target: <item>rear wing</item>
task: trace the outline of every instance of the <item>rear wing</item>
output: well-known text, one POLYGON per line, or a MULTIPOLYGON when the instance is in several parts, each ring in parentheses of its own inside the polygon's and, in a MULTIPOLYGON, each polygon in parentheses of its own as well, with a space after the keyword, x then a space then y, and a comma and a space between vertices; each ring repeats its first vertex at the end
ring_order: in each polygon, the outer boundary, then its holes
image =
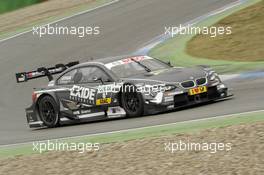
POLYGON ((79 61, 74 61, 76 62, 71 62, 67 64, 58 64, 53 67, 46 68, 44 67, 39 68, 36 70, 28 72, 24 72, 16 73, 16 79, 17 83, 20 83, 25 82, 29 80, 44 77, 48 77, 49 81, 52 81, 53 79, 52 75, 61 73, 62 72, 69 68, 78 64, 79 64, 79 61))

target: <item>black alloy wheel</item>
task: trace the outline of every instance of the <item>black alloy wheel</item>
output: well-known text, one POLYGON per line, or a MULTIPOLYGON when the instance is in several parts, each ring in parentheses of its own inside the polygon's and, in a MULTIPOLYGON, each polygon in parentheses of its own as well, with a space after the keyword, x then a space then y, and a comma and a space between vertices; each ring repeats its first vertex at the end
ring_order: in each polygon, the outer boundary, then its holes
POLYGON ((128 117, 137 117, 142 115, 144 110, 144 105, 142 95, 138 92, 136 91, 136 87, 133 85, 125 85, 123 89, 122 96, 121 95, 122 105, 123 107, 126 112, 128 117))
POLYGON ((41 98, 38 104, 39 106, 39 112, 40 118, 45 126, 50 127, 54 127, 58 126, 59 122, 58 108, 56 103, 54 99, 52 97, 48 96, 43 96, 45 97, 41 98))

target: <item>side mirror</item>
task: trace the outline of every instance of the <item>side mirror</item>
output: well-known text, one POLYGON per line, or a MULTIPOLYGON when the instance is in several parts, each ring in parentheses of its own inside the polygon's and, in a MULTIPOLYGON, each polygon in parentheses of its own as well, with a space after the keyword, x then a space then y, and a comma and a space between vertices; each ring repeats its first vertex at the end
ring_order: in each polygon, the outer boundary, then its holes
POLYGON ((96 82, 101 81, 102 84, 104 84, 104 82, 102 78, 100 77, 95 76, 94 78, 93 76, 93 81, 96 82))
POLYGON ((92 78, 94 82, 95 81, 98 81, 98 76, 97 78, 96 76, 92 78))

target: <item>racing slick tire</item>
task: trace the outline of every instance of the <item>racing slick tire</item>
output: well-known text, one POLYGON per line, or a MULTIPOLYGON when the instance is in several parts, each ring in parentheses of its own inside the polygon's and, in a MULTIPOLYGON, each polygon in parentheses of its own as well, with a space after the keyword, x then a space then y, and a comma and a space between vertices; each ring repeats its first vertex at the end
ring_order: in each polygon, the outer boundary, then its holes
POLYGON ((144 102, 141 93, 137 92, 136 90, 136 86, 128 84, 127 84, 123 86, 123 90, 121 94, 121 102, 122 106, 124 109, 126 113, 127 117, 137 117, 142 115, 144 111, 144 102))
POLYGON ((50 128, 57 127, 59 124, 59 117, 58 106, 54 99, 50 96, 47 95, 40 99, 40 101, 38 103, 39 110, 39 114, 40 118, 44 125, 50 128))

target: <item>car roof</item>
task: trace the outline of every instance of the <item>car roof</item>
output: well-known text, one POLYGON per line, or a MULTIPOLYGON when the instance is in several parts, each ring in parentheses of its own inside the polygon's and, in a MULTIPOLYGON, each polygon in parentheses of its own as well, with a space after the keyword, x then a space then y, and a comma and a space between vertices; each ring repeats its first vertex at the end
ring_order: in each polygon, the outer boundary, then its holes
POLYGON ((101 67, 105 65, 106 64, 120 60, 127 58, 134 57, 143 56, 147 56, 145 55, 123 55, 121 56, 109 57, 97 59, 88 61, 81 63, 78 64, 69 68, 60 74, 57 78, 58 79, 66 73, 74 69, 87 66, 95 65, 100 66, 101 64, 101 67))
POLYGON ((131 57, 144 56, 146 55, 123 55, 121 56, 109 57, 103 58, 92 60, 82 63, 81 63, 76 66, 82 66, 96 64, 102 64, 106 65, 105 64, 120 60, 131 57))

